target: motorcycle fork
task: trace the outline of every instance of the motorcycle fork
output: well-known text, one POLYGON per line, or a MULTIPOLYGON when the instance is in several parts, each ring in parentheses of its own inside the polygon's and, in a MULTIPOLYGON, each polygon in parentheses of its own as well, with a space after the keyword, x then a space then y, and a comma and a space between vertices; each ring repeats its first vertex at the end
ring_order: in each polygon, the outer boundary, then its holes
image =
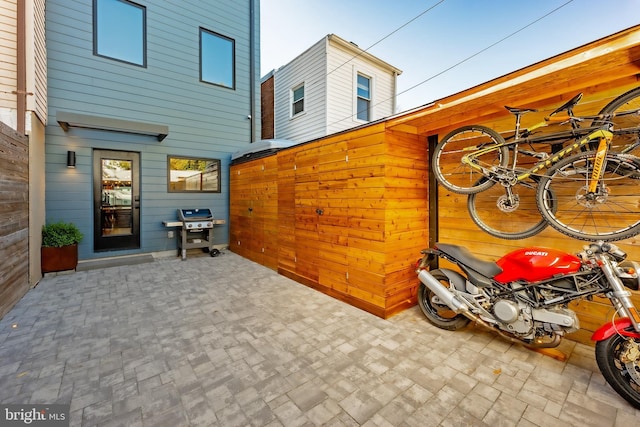
POLYGON ((598 257, 598 262, 607 279, 608 280, 612 290, 609 297, 616 310, 621 316, 628 317, 631 321, 636 332, 640 332, 640 316, 630 297, 631 293, 625 289, 624 285, 615 273, 613 268, 610 262, 602 257, 598 257))

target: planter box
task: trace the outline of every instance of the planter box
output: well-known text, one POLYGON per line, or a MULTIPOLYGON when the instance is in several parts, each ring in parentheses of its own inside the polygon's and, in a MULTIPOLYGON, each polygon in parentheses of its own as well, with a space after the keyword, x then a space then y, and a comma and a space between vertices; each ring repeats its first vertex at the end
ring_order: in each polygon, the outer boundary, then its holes
POLYGON ((54 272, 70 270, 75 270, 78 263, 78 244, 61 247, 41 247, 41 266, 42 274, 50 272, 54 272))

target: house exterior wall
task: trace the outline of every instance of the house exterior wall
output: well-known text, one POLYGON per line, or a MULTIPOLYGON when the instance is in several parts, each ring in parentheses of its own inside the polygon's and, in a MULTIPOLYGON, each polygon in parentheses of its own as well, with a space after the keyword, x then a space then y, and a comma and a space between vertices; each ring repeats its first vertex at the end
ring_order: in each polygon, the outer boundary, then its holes
POLYGON ((2 82, 2 90, 0 90, 0 120, 15 129, 16 125, 16 96, 10 92, 17 90, 17 4, 16 0, 7 0, 0 3, 0 82, 2 82))
MULTIPOLYGON (((254 138, 251 121, 259 116, 259 49, 259 2, 254 0, 243 1, 219 0, 207 5, 195 0, 175 2, 137 0, 136 4, 146 7, 146 67, 137 66, 93 54, 93 27, 92 2, 84 0, 47 0, 49 123, 46 129, 46 221, 73 221, 86 236, 79 246, 79 260, 112 256, 177 250, 176 237, 170 239, 162 221, 176 219, 178 208, 210 208, 218 219, 227 219, 229 210, 228 178, 230 154, 247 147, 254 138), (93 223, 93 153, 95 149, 135 152, 140 154, 140 249, 94 252, 93 223), (221 163, 221 193, 168 193, 167 155, 220 159, 221 163), (200 82, 199 77, 199 27, 235 40, 235 89, 200 82), (77 113, 105 118, 168 126, 169 134, 161 143, 154 137, 129 133, 73 128, 66 131, 55 121, 59 112, 77 113), (70 150, 76 153, 76 169, 66 168, 66 153, 70 150)), ((216 246, 228 243, 228 226, 216 226, 214 237, 216 246)), ((253 127, 257 136, 260 131, 259 123, 253 127)))
POLYGON ((45 0, 27 0, 25 4, 27 18, 25 23, 26 27, 26 58, 27 62, 26 71, 26 77, 27 91, 34 95, 27 96, 27 110, 34 112, 38 120, 43 124, 47 124, 47 59, 45 25, 45 0))
POLYGON ((274 72, 275 114, 275 137, 292 140, 298 142, 310 140, 326 134, 326 109, 327 105, 326 94, 326 39, 322 39, 292 61, 274 72), (292 117, 291 106, 292 102, 291 91, 300 84, 304 84, 304 111, 292 117))
POLYGON ((367 123, 367 121, 358 120, 356 106, 357 74, 361 73, 371 79, 371 107, 370 122, 393 114, 395 107, 396 78, 401 71, 362 50, 355 45, 344 40, 331 33, 289 63, 274 71, 275 99, 275 137, 292 140, 298 142, 304 142, 367 123), (293 89, 304 82, 305 88, 304 112, 292 117, 291 110, 291 94, 293 89))
POLYGON ((274 126, 274 76, 271 74, 268 78, 264 79, 261 83, 261 139, 272 139, 275 137, 274 126))
POLYGON ((330 134, 367 123, 368 122, 357 119, 356 96, 358 72, 371 79, 371 94, 370 121, 374 121, 394 114, 396 74, 361 56, 354 57, 354 51, 346 47, 341 43, 337 43, 330 39, 329 50, 327 57, 328 82, 327 87, 327 115, 326 134, 330 134))

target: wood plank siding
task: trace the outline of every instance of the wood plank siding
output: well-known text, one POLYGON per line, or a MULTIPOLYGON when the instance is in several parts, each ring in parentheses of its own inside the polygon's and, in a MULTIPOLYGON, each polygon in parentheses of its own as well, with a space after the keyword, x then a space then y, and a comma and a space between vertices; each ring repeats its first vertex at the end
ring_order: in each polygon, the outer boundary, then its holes
MULTIPOLYGON (((16 0, 0 1, 0 80, 4 89, 0 93, 0 111, 5 110, 16 110, 16 95, 11 92, 17 90, 17 4, 16 0)), ((5 117, 4 121, 9 121, 5 117)))
POLYGON ((416 258, 427 239, 427 231, 424 227, 428 215, 426 142, 417 137, 409 138, 385 129, 384 122, 280 151, 277 155, 231 166, 231 234, 230 249, 296 280, 382 317, 387 317, 414 304, 416 291, 415 273, 406 260, 416 258), (277 207, 272 203, 277 195, 277 207))
MULTIPOLYGON (((278 198, 276 229, 278 250, 277 271, 307 285, 382 317, 387 317, 415 303, 416 280, 413 264, 430 239, 463 245, 483 259, 496 259, 513 249, 525 246, 548 246, 572 252, 580 251, 584 243, 569 238, 551 229, 529 239, 513 241, 494 238, 480 231, 467 214, 466 196, 450 193, 437 186, 429 188, 429 174, 427 138, 441 136, 460 126, 477 123, 505 132, 513 126, 514 120, 503 106, 538 108, 540 113, 525 116, 526 123, 534 123, 579 92, 584 92, 584 98, 575 110, 575 114, 589 114, 597 111, 616 96, 640 84, 640 25, 438 101, 429 106, 363 127, 332 135, 276 153, 278 198), (428 236, 430 216, 438 216, 437 235, 428 236), (438 210, 429 212, 430 196, 436 198, 438 210)), ((612 310, 608 301, 596 301, 571 304, 580 316, 582 329, 570 337, 588 343, 591 332, 611 318, 612 310)), ((618 243, 632 259, 640 261, 640 238, 636 237, 618 243)), ((245 224, 233 214, 230 220, 232 230, 245 224)), ((231 167, 231 183, 236 179, 235 171, 240 165, 231 167)), ((640 305, 640 298, 634 293, 633 300, 640 305)), ((252 168, 248 163, 241 168, 252 168)))
POLYGON ((29 289, 29 253, 28 249, 29 237, 29 205, 28 201, 29 189, 28 169, 29 165, 29 155, 28 138, 19 134, 0 121, 0 192, 2 196, 2 202, 0 206, 0 257, 3 261, 0 265, 0 318, 2 318, 29 289))

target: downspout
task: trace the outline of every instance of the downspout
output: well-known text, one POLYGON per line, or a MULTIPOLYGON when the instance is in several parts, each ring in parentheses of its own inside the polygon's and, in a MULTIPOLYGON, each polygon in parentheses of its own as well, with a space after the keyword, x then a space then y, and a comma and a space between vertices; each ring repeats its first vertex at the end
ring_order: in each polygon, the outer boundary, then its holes
POLYGON ((255 98, 255 25, 255 0, 250 0, 250 62, 249 60, 250 68, 250 113, 249 117, 250 123, 250 143, 254 142, 255 138, 255 121, 256 117, 255 98))
POLYGON ((16 88, 17 108, 17 132, 23 136, 26 132, 26 97, 27 95, 26 86, 26 11, 25 0, 18 0, 17 3, 17 62, 16 66, 17 76, 16 88))

